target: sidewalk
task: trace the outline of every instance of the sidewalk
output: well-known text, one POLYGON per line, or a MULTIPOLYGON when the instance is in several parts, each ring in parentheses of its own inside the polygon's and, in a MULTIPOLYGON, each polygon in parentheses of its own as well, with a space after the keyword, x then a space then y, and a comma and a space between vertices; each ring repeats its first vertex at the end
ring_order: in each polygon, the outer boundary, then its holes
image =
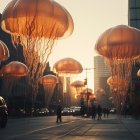
POLYGON ((125 127, 129 132, 135 136, 136 140, 140 140, 140 119, 137 120, 130 116, 128 116, 124 118, 123 116, 121 119, 121 120, 125 127))

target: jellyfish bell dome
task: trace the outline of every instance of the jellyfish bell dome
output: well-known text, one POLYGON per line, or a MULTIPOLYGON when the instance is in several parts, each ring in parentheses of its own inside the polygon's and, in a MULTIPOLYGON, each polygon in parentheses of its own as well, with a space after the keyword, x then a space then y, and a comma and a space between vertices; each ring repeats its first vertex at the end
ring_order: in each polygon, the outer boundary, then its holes
POLYGON ((55 71, 60 74, 78 74, 82 72, 83 70, 82 65, 76 60, 72 58, 65 58, 63 59, 62 59, 56 62, 53 67, 54 71, 55 71))
POLYGON ((73 81, 71 84, 71 86, 76 87, 84 87, 84 81, 76 80, 77 81, 73 81))
POLYGON ((3 30, 7 32, 12 34, 24 36, 28 36, 31 38, 37 38, 35 37, 41 38, 42 36, 45 38, 57 39, 64 38, 72 34, 74 28, 74 24, 71 16, 67 10, 62 6, 56 2, 52 0, 29 0, 31 1, 23 0, 12 0, 6 7, 3 12, 2 14, 2 18, 1 25, 3 30))
POLYGON ((135 59, 139 57, 140 55, 140 30, 137 29, 133 27, 131 27, 127 25, 119 25, 108 29, 101 34, 95 45, 95 49, 99 54, 104 56, 105 57, 109 59, 121 59, 119 60, 126 59, 135 59))
POLYGON ((44 85, 54 84, 58 83, 58 79, 55 75, 49 74, 44 76, 41 78, 41 79, 40 83, 44 85))
POLYGON ((8 65, 3 66, 2 71, 3 76, 8 77, 20 77, 27 76, 29 72, 29 71, 26 65, 18 61, 13 61, 7 64, 8 65))

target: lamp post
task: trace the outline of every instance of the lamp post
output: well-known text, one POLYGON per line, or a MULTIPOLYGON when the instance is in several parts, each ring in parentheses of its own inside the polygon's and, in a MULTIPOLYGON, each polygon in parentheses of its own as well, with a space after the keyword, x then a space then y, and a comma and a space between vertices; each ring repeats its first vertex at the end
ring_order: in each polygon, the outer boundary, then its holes
POLYGON ((84 85, 86 86, 87 92, 86 90, 87 94, 87 104, 88 106, 88 102, 90 94, 87 93, 89 93, 88 88, 88 79, 87 72, 88 70, 92 70, 96 68, 86 68, 83 70, 86 70, 86 78, 84 80, 84 85))

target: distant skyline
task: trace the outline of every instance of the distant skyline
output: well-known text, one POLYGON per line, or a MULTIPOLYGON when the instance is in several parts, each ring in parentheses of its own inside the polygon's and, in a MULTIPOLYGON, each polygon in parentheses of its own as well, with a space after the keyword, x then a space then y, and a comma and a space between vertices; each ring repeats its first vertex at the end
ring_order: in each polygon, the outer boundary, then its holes
MULTIPOLYGON (((87 68, 92 68, 94 67, 93 60, 94 56, 99 54, 95 53, 94 47, 97 40, 101 33, 110 28, 117 25, 122 24, 128 25, 128 0, 56 0, 58 3, 68 10, 72 17, 74 22, 74 30, 72 35, 65 39, 59 40, 54 47, 52 53, 49 58, 49 60, 51 68, 52 68, 55 62, 61 59, 68 57, 70 57, 75 59, 81 63, 84 69, 87 68)), ((7 5, 5 4, 12 0, 1 0, 0 3, 0 12, 2 13, 3 9, 7 5)), ((90 79, 89 82, 91 81, 90 85, 93 85, 93 79, 91 79, 91 74, 88 74, 90 79)), ((90 73, 91 72, 93 77, 93 71, 88 72, 90 73)), ((83 73, 85 77, 85 70, 83 73)))

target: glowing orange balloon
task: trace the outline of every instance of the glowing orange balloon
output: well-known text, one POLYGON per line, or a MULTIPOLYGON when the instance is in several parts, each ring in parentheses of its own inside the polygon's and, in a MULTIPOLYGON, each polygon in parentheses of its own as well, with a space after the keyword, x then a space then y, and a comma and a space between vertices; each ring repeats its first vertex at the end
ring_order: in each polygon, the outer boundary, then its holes
POLYGON ((137 72, 137 76, 140 77, 140 68, 137 72))
POLYGON ((46 86, 53 85, 51 84, 56 84, 58 82, 58 78, 54 75, 49 74, 44 76, 41 78, 41 84, 45 85, 46 86))
MULTIPOLYGON (((139 61, 140 57, 140 30, 137 29, 126 25, 120 25, 110 28, 104 32, 103 32, 99 38, 96 43, 95 48, 99 54, 104 56, 106 62, 109 66, 111 72, 111 76, 116 76, 121 79, 124 79, 129 82, 130 80, 132 70, 132 66, 134 63, 139 61)), ((127 87, 126 87, 127 89, 129 88, 127 87)))
POLYGON ((10 54, 9 56, 9 51, 7 47, 4 42, 3 43, 0 39, 0 61, 3 61, 9 58, 10 54))
POLYGON ((107 80, 107 84, 113 89, 122 90, 127 90, 128 84, 129 82, 124 79, 120 78, 119 78, 116 76, 112 77, 111 75, 107 80))
POLYGON ((90 96, 89 99, 91 101, 95 101, 96 97, 94 94, 90 96))
POLYGON ((4 10, 2 14, 2 21, 1 26, 2 24, 2 29, 7 32, 13 34, 11 35, 23 36, 31 38, 40 38, 44 37, 45 38, 56 39, 68 36, 73 32, 73 21, 71 16, 67 10, 56 2, 52 0, 28 0, 30 1, 24 0, 12 0, 7 6, 4 10))
POLYGON ((137 29, 126 25, 120 25, 110 28, 104 32, 103 32, 99 38, 96 43, 95 48, 99 54, 100 54, 109 59, 122 59, 120 60, 127 59, 135 59, 140 56, 140 30, 137 29))
POLYGON ((89 88, 85 88, 82 92, 83 94, 88 95, 92 95, 93 94, 93 90, 89 88))
POLYGON ((50 102, 53 95, 54 89, 56 85, 57 82, 58 84, 58 80, 57 76, 49 74, 44 76, 41 78, 41 85, 42 83, 45 91, 45 105, 48 106, 50 102))
POLYGON ((3 76, 6 77, 18 77, 27 76, 29 71, 26 65, 18 61, 13 61, 8 64, 4 66, 3 65, 2 72, 3 76))
POLYGON ((80 93, 85 85, 84 86, 84 81, 77 80, 73 82, 72 81, 71 86, 74 87, 76 89, 77 95, 80 94, 80 93))
POLYGON ((83 81, 77 80, 73 82, 72 81, 71 86, 72 86, 76 88, 79 87, 84 87, 85 86, 83 81))
POLYGON ((105 95, 105 90, 103 88, 99 88, 97 89, 96 89, 95 93, 98 94, 105 95))
POLYGON ((54 64, 53 69, 60 74, 78 74, 82 72, 83 70, 82 65, 76 60, 72 58, 66 58, 62 59, 58 61, 54 64))

